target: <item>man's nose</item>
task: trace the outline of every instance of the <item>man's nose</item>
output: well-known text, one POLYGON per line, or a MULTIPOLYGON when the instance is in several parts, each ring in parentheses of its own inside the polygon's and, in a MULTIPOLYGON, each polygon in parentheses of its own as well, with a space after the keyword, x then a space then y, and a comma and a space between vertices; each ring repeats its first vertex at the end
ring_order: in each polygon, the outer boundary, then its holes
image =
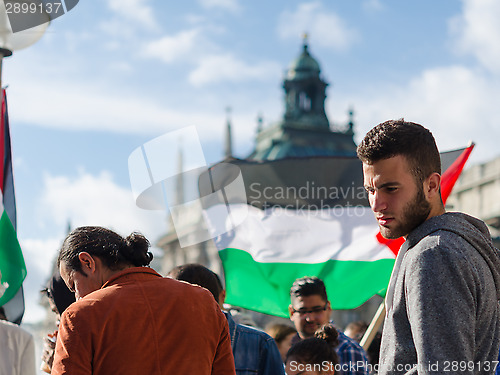
POLYGON ((387 208, 387 202, 386 200, 380 192, 376 191, 372 193, 371 193, 369 197, 369 202, 373 212, 381 212, 386 210, 387 208))
POLYGON ((313 320, 312 312, 305 312, 304 315, 304 317, 306 321, 310 321, 313 320))

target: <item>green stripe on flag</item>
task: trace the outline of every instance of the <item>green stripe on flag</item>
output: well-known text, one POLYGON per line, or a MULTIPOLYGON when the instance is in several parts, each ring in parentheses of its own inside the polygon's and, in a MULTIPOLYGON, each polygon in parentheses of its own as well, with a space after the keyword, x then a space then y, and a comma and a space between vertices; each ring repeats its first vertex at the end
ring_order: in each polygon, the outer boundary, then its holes
POLYGON ((254 260, 250 254, 242 250, 229 248, 219 251, 224 270, 226 283, 226 302, 229 304, 268 314, 284 317, 288 317, 288 307, 290 303, 289 290, 294 281, 299 277, 316 275, 323 280, 327 288, 327 293, 333 309, 352 309, 358 307, 375 294, 385 295, 395 259, 384 259, 373 261, 350 261, 330 260, 324 263, 311 264, 297 263, 261 263, 254 260), (368 278, 370 282, 368 286, 366 282, 368 278))
POLYGON ((0 267, 1 275, 0 298, 0 306, 6 303, 15 296, 27 274, 26 267, 20 246, 13 226, 5 210, 4 210, 0 219, 0 267), (7 289, 4 291, 5 286, 7 289))

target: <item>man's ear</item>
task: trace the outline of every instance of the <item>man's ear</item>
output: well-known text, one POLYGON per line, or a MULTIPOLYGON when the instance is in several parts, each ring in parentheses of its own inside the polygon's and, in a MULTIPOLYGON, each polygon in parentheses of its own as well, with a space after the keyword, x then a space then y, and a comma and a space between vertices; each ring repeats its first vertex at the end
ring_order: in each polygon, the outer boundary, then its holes
POLYGON ((290 320, 294 312, 294 310, 291 304, 290 304, 288 308, 290 317, 290 320))
POLYGON ((85 275, 90 274, 95 272, 96 268, 96 262, 94 258, 87 252, 81 252, 77 255, 81 265, 82 271, 85 275))
POLYGON ((424 191, 425 195, 429 201, 435 200, 436 196, 440 196, 441 175, 435 172, 434 172, 425 180, 424 185, 424 191))

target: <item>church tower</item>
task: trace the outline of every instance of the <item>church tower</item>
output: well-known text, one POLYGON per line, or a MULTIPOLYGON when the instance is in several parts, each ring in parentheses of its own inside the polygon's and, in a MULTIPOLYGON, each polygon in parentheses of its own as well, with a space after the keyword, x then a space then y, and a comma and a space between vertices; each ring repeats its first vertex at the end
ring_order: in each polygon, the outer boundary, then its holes
POLYGON ((320 78, 320 67, 316 60, 309 54, 307 41, 304 37, 303 51, 292 63, 284 80, 283 86, 285 93, 285 109, 284 120, 290 124, 306 128, 329 129, 329 123, 326 115, 324 106, 326 97, 326 88, 328 84, 320 78))
POLYGON ((326 89, 329 84, 322 79, 319 63, 310 55, 307 37, 305 37, 300 55, 291 63, 283 82, 283 86, 285 94, 285 112, 282 120, 262 130, 257 134, 255 150, 249 155, 248 159, 255 160, 273 160, 291 157, 336 156, 354 156, 356 152, 356 146, 353 139, 353 131, 352 112, 349 124, 333 130, 327 117, 325 110, 326 89))

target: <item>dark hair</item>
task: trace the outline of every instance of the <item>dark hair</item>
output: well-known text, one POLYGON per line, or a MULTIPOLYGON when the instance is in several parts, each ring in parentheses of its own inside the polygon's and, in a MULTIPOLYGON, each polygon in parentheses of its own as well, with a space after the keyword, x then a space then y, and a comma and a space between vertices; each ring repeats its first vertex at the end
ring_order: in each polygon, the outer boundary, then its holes
POLYGON ((311 277, 307 276, 295 280, 290 290, 290 295, 292 299, 298 297, 304 297, 314 295, 319 295, 324 301, 328 301, 325 284, 322 280, 316 277, 311 277))
POLYGON ((217 302, 219 301, 219 297, 222 287, 217 275, 212 271, 206 267, 200 264, 187 264, 178 266, 171 270, 167 276, 177 280, 185 281, 189 283, 198 285, 205 288, 211 292, 217 302))
POLYGON ((224 289, 223 285, 220 278, 217 274, 218 273, 213 272, 213 273, 215 276, 219 290, 219 292, 222 292, 224 289))
POLYGON ((339 344, 338 337, 338 332, 332 324, 326 324, 316 331, 314 337, 309 338, 299 341, 291 347, 287 353, 286 359, 286 363, 291 360, 295 360, 300 363, 320 366, 326 362, 328 362, 334 365, 339 364, 339 359, 337 354, 335 348, 339 344))
POLYGON ((0 306, 0 320, 4 320, 6 321, 8 320, 6 316, 5 311, 3 307, 4 306, 0 306))
POLYGON ((153 258, 152 253, 148 251, 150 244, 148 240, 141 234, 135 232, 124 238, 115 232, 106 228, 94 226, 87 226, 77 228, 70 233, 64 241, 58 257, 58 267, 62 261, 72 270, 81 272, 81 265, 77 255, 82 252, 86 252, 101 259, 107 267, 113 270, 118 270, 126 266, 148 266, 153 258))
POLYGON ((270 325, 266 327, 266 333, 267 333, 277 342, 275 343, 280 343, 287 337, 292 333, 296 334, 297 332, 295 328, 286 324, 276 323, 270 325))
POLYGON ((400 119, 386 121, 376 126, 368 132, 357 148, 357 155, 362 162, 369 165, 379 161, 400 155, 404 156, 410 165, 411 171, 417 181, 422 182, 434 172, 441 174, 441 167, 440 156, 432 133, 421 125, 400 119))
POLYGON ((60 275, 58 267, 54 267, 53 273, 48 282, 46 287, 41 292, 45 293, 47 296, 54 304, 58 314, 61 315, 67 307, 75 301, 75 296, 73 292, 71 292, 60 275))

